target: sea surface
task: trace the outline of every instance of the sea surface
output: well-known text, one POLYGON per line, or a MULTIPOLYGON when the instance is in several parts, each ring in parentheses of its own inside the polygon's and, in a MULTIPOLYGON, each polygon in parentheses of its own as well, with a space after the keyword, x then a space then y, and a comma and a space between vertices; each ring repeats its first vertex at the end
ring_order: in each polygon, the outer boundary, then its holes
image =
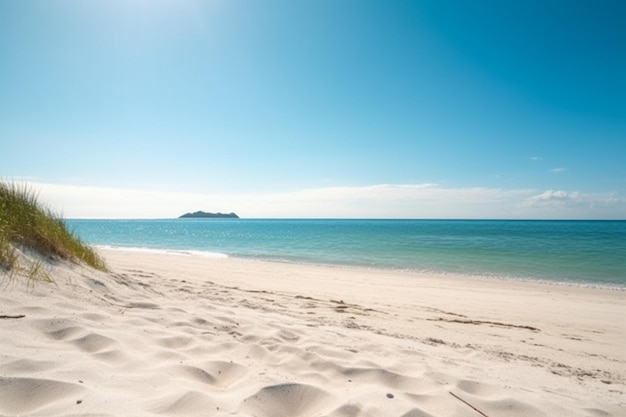
POLYGON ((70 220, 66 221, 70 229, 85 242, 96 246, 156 251, 183 252, 215 257, 236 257, 296 263, 317 264, 447 274, 464 274, 469 276, 546 281, 626 289, 626 221, 426 220, 228 219, 101 220, 70 220))

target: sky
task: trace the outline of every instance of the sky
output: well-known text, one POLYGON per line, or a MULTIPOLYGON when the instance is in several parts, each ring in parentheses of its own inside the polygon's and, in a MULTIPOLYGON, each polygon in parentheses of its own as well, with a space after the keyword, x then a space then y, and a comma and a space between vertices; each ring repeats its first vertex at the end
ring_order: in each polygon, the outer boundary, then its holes
POLYGON ((191 211, 236 212, 240 217, 431 218, 626 219, 626 24, 626 1, 535 0, 517 1, 483 0, 296 0, 107 0, 8 0, 0 2, 0 180, 28 183, 50 207, 71 218, 169 218, 191 211))

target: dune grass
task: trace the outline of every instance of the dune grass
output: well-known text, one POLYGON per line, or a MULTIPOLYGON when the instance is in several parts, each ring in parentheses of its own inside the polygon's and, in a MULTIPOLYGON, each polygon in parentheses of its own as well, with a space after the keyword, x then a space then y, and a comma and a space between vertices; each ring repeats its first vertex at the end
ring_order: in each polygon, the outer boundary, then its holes
POLYGON ((40 261, 31 262, 28 266, 22 265, 18 250, 34 253, 42 258, 51 260, 60 259, 78 263, 83 263, 105 272, 107 268, 103 260, 92 248, 85 244, 68 229, 63 219, 38 201, 38 195, 26 186, 0 181, 0 268, 10 272, 21 271, 31 277, 37 276, 45 278, 46 274, 42 270, 40 261))

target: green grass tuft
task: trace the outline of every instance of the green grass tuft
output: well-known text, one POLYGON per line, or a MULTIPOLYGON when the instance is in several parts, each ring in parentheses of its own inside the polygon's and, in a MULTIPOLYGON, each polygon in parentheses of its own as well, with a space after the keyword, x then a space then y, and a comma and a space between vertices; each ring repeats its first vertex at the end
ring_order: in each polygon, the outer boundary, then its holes
MULTIPOLYGON (((7 271, 20 270, 19 257, 16 252, 16 248, 33 251, 45 258, 52 259, 62 259, 74 262, 81 262, 99 270, 108 271, 104 261, 92 248, 85 244, 68 229, 63 219, 54 213, 48 208, 39 203, 37 194, 27 187, 0 181, 0 269, 7 271)), ((39 263, 27 269, 29 277, 42 274, 39 263)))

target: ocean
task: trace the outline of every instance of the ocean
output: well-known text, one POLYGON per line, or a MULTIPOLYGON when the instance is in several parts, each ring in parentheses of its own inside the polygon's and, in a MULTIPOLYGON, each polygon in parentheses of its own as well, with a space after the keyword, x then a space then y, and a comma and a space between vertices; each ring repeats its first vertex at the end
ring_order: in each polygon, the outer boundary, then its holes
POLYGON ((95 246, 155 251, 186 252, 204 256, 249 258, 283 262, 330 265, 441 274, 463 274, 469 276, 544 281, 626 289, 626 221, 424 220, 238 219, 93 220, 68 219, 67 226, 85 242, 95 246))

